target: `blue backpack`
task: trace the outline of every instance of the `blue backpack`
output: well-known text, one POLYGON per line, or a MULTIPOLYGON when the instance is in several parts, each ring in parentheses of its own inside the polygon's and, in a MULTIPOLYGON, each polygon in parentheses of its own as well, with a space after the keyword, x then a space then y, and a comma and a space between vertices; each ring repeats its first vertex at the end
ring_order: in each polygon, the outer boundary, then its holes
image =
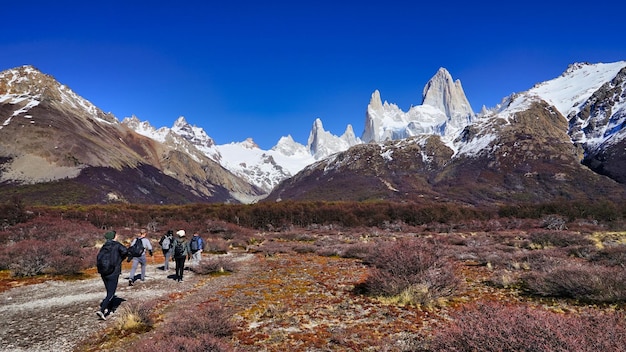
POLYGON ((194 252, 195 252, 201 249, 202 247, 202 239, 198 236, 194 236, 191 241, 190 246, 191 251, 194 252))

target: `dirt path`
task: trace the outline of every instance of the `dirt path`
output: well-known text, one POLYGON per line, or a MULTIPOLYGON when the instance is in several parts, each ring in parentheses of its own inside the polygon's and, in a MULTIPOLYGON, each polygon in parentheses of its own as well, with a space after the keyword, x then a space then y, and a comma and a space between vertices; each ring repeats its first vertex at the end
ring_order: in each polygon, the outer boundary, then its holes
MULTIPOLYGON (((92 335, 98 329, 102 330, 107 326, 115 323, 115 314, 105 321, 99 320, 95 313, 106 293, 101 278, 97 276, 93 278, 76 281, 51 281, 14 288, 0 293, 0 315, 2 319, 0 327, 0 351, 24 352, 29 351, 72 351, 80 341, 92 335)), ((145 282, 137 282, 131 288, 125 279, 129 275, 129 270, 123 270, 116 294, 122 300, 122 306, 127 302, 139 302, 161 297, 165 299, 173 293, 186 293, 192 290, 202 277, 188 270, 185 271, 185 279, 181 284, 173 279, 174 269, 168 272, 162 271, 162 264, 148 264, 145 282)), ((251 255, 244 259, 252 259, 251 255)))

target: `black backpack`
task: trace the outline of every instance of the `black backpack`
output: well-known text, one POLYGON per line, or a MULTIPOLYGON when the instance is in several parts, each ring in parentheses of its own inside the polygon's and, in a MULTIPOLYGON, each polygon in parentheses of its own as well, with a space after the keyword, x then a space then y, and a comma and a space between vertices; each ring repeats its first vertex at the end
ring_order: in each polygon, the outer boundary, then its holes
POLYGON ((108 242, 103 245, 98 253, 97 258, 97 271, 102 275, 110 275, 115 271, 117 263, 114 262, 113 254, 113 250, 115 250, 114 242, 108 242))
POLYGON ((184 242, 177 240, 175 240, 174 243, 174 255, 175 259, 176 257, 180 258, 185 256, 185 253, 184 242))
POLYGON ((144 247, 142 239, 138 237, 133 244, 129 247, 128 254, 129 257, 141 257, 144 251, 144 247))

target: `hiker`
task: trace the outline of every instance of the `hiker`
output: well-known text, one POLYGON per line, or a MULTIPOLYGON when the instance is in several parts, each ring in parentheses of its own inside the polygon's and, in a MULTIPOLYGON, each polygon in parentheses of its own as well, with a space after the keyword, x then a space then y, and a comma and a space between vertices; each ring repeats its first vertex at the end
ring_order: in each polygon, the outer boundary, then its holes
POLYGON ((175 269, 176 273, 175 279, 179 282, 183 282, 183 277, 185 262, 190 255, 189 242, 185 240, 185 235, 186 235, 184 230, 180 230, 176 232, 177 238, 174 239, 173 248, 173 254, 176 265, 175 269))
POLYGON ((105 320, 108 315, 112 313, 111 302, 115 294, 121 272, 121 263, 127 255, 127 248, 122 244, 117 241, 117 235, 116 231, 110 231, 104 234, 106 241, 101 248, 98 255, 97 262, 98 271, 101 275, 107 293, 100 305, 100 309, 96 313, 100 319, 105 320))
POLYGON ((190 247, 192 259, 192 265, 196 265, 200 262, 202 254, 204 247, 204 242, 197 232, 194 232, 192 239, 190 241, 190 247))
POLYGON ((164 271, 169 271, 169 263, 171 259, 172 255, 172 245, 174 240, 173 235, 174 235, 173 230, 168 230, 162 237, 159 241, 159 245, 161 246, 164 257, 164 271))
POLYGON ((131 271, 129 277, 129 286, 133 286, 135 277, 135 272, 138 264, 141 264, 141 272, 140 279, 143 283, 145 280, 145 275, 147 262, 146 259, 146 253, 149 253, 150 256, 153 256, 152 247, 150 240, 146 238, 147 234, 147 229, 141 229, 137 237, 131 242, 130 247, 134 245, 137 240, 141 241, 143 245, 143 250, 140 255, 132 258, 132 264, 131 271))

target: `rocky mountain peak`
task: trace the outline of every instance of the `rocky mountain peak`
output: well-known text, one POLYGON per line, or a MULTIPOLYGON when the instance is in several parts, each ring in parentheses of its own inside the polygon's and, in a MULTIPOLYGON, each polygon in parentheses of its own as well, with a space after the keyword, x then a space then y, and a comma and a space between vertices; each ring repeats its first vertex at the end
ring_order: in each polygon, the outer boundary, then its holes
POLYGON ((321 119, 319 118, 315 120, 308 139, 308 148, 316 160, 324 158, 330 155, 347 149, 356 144, 360 143, 360 140, 355 137, 351 125, 348 125, 345 133, 340 137, 338 137, 329 132, 324 129, 321 119))
POLYGON ((475 115, 463 91, 460 81, 454 81, 446 69, 440 68, 425 86, 423 90, 422 105, 414 106, 407 112, 402 111, 398 106, 387 102, 382 102, 379 91, 373 93, 367 109, 364 133, 361 138, 365 143, 400 139, 423 134, 436 134, 442 136, 449 136, 451 140, 466 126, 472 121, 475 115))
POLYGON ((207 134, 203 129, 194 125, 189 124, 186 120, 184 116, 180 116, 175 122, 172 127, 171 130, 185 139, 189 142, 202 150, 204 148, 210 148, 215 145, 214 140, 210 137, 207 134))
POLYGON ((451 75, 446 69, 442 67, 437 72, 424 87, 422 97, 422 105, 429 105, 435 107, 444 112, 449 119, 454 119, 460 116, 465 117, 475 115, 464 93, 460 80, 454 81, 451 75))

